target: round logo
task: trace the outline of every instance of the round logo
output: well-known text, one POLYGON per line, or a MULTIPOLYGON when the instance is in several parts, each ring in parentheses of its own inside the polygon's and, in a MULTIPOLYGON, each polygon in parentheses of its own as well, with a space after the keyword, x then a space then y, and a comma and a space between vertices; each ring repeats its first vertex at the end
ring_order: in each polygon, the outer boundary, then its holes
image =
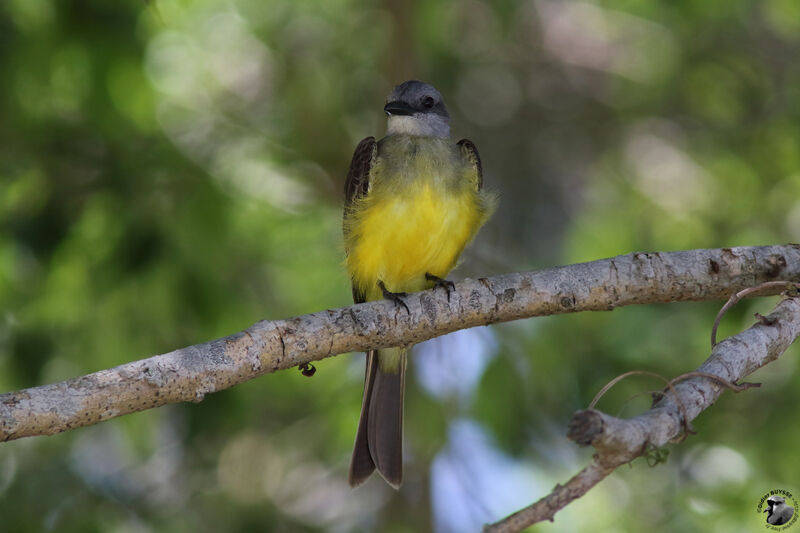
POLYGON ((772 530, 781 531, 789 528, 797 522, 800 512, 797 501, 791 492, 781 489, 774 489, 762 496, 757 507, 757 513, 764 515, 764 523, 766 528, 772 530))

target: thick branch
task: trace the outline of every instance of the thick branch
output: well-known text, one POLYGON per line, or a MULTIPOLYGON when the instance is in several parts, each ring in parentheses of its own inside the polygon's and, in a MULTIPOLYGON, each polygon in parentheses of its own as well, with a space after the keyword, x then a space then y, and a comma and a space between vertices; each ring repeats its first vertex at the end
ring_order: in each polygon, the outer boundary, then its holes
POLYGON ((705 377, 690 377, 665 390, 649 411, 631 419, 619 419, 595 410, 585 410, 577 412, 570 423, 568 437, 582 445, 593 445, 597 451, 591 464, 563 486, 559 485, 546 497, 502 520, 485 528, 485 532, 499 533, 516 532, 544 520, 552 520, 556 512, 583 495, 618 467, 629 462, 653 449, 683 439, 690 422, 704 410, 714 404, 725 389, 725 382, 735 383, 761 367, 777 359, 800 334, 800 298, 788 298, 777 305, 773 313, 749 329, 716 345, 708 358, 696 371, 719 377, 722 381, 705 377))
POLYGON ((800 280, 800 244, 658 253, 635 253, 587 263, 460 282, 448 300, 443 291, 425 291, 407 296, 409 312, 382 300, 282 320, 262 321, 237 334, 61 382, 0 395, 0 441, 36 435, 49 435, 138 411, 180 401, 201 401, 205 395, 266 374, 341 353, 415 343, 464 328, 536 316, 590 310, 610 310, 623 305, 727 298, 732 293, 768 280, 800 280))

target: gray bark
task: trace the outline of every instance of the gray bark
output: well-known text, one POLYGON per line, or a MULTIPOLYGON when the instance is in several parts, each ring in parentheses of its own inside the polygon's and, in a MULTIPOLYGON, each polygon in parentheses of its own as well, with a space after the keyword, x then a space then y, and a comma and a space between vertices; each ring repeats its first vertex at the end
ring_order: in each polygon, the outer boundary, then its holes
POLYGON ((655 253, 634 253, 607 259, 531 272, 460 281, 448 300, 443 290, 424 291, 407 296, 408 311, 387 301, 370 302, 286 319, 260 322, 236 334, 54 384, 40 386, 0 395, 0 441, 38 435, 50 435, 169 403, 202 400, 207 393, 222 390, 264 374, 286 369, 341 353, 411 344, 464 328, 537 316, 592 310, 611 310, 618 306, 663 302, 726 299, 730 294, 765 281, 800 279, 800 244, 655 253))
POLYGON ((792 297, 781 301, 769 315, 750 328, 717 344, 709 357, 696 371, 720 378, 706 377, 689 377, 666 389, 650 410, 631 419, 620 419, 592 409, 577 412, 570 423, 568 437, 582 445, 592 445, 597 451, 591 463, 563 485, 557 485, 551 493, 533 504, 483 529, 485 533, 504 533, 520 531, 538 522, 552 520, 555 514, 571 502, 581 497, 618 467, 668 443, 682 440, 691 429, 690 422, 715 402, 727 387, 725 383, 734 384, 763 366, 777 359, 800 335, 800 298, 792 297))

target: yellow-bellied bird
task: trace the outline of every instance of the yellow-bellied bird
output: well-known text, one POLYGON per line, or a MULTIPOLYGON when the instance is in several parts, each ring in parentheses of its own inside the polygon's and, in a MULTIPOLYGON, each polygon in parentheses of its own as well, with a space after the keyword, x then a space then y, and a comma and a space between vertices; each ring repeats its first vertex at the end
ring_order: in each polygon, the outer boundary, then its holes
MULTIPOLYGON (((412 79, 393 88, 383 109, 388 116, 387 136, 377 142, 373 136, 362 140, 355 150, 345 185, 344 236, 347 269, 351 278, 355 303, 388 298, 405 307, 402 297, 408 292, 440 286, 450 291, 452 284, 444 279, 456 263, 460 254, 494 210, 497 198, 483 189, 481 164, 476 146, 466 138, 454 144, 449 137, 449 115, 439 92, 430 85, 412 79)), ((402 440, 403 402, 408 346, 368 351, 362 407, 348 478, 351 486, 359 486, 376 469, 390 485, 398 489, 402 482, 402 440)))

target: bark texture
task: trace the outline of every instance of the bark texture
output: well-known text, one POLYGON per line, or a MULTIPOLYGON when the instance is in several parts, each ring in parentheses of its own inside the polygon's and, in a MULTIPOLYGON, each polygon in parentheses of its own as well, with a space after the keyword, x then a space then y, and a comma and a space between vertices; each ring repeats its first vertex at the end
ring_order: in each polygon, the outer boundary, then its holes
POLYGON ((761 367, 777 359, 800 335, 800 298, 795 297, 782 300, 770 315, 763 317, 752 327, 717 344, 713 349, 710 357, 696 370, 721 379, 706 377, 690 377, 665 390, 649 411, 630 419, 620 419, 592 409, 577 412, 570 423, 568 437, 582 445, 591 445, 598 451, 589 465, 563 485, 557 485, 550 494, 529 506, 483 529, 487 533, 504 533, 520 531, 535 523, 553 519, 555 514, 571 502, 579 498, 617 468, 670 442, 682 440, 691 429, 691 421, 715 402, 726 388, 724 382, 735 383, 761 367))
POLYGON ((800 245, 747 247, 653 253, 635 253, 574 265, 458 282, 448 301, 444 290, 428 290, 407 296, 408 312, 387 301, 370 302, 281 320, 262 321, 241 332, 223 338, 169 352, 69 380, 0 395, 0 441, 38 435, 49 435, 107 420, 114 417, 170 403, 186 401, 200 402, 206 394, 224 389, 259 376, 342 353, 416 343, 460 329, 523 318, 589 310, 611 310, 619 306, 648 303, 726 299, 730 294, 765 281, 800 280, 800 245))

